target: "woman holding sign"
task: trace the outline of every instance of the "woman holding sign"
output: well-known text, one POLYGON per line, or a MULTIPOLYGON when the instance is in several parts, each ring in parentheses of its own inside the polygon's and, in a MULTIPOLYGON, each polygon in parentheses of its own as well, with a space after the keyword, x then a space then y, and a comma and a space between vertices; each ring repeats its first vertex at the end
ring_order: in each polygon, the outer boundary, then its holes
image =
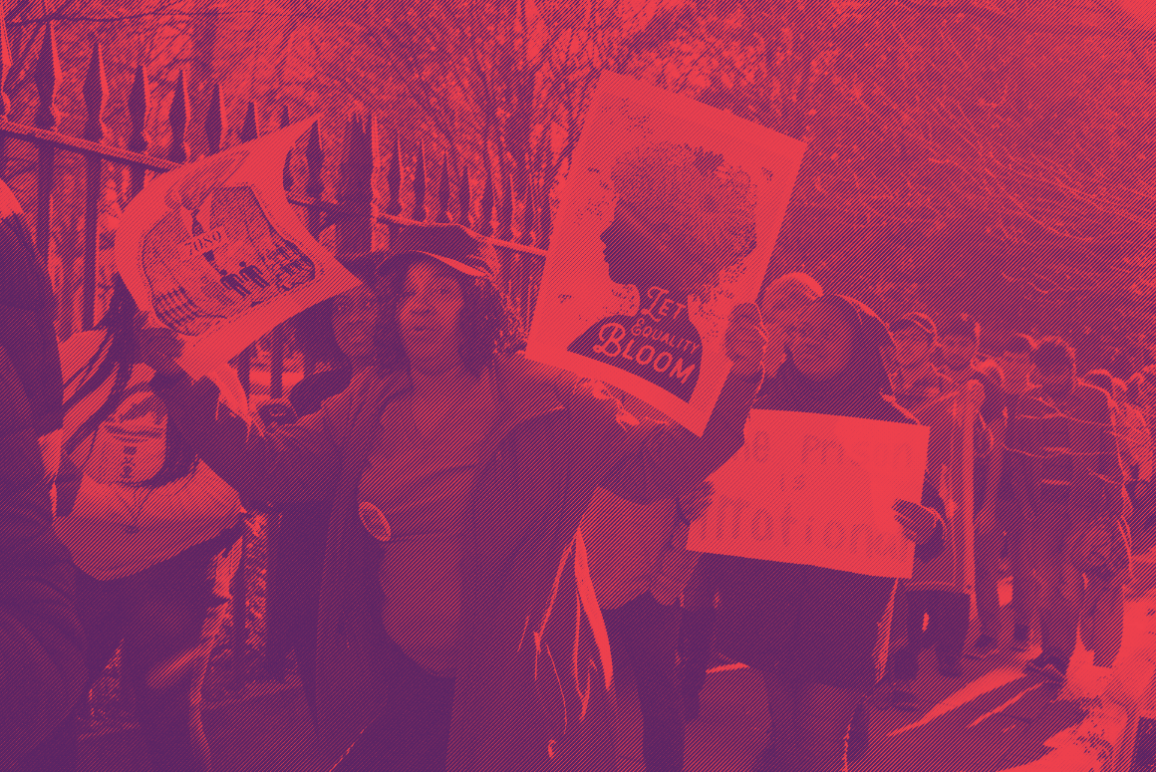
MULTIPOLYGON (((766 679, 772 721, 771 740, 755 768, 759 771, 830 772, 844 769, 848 728, 855 710, 881 677, 887 629, 897 580, 853 574, 819 567, 728 557, 720 578, 719 651, 760 670, 766 679)), ((882 354, 890 344, 888 330, 869 308, 842 296, 823 296, 802 312, 785 361, 759 394, 755 407, 760 409, 842 416, 914 424, 914 419, 890 400, 891 387, 882 354)), ((932 484, 925 482, 922 504, 897 500, 894 508, 908 538, 917 543, 916 559, 927 559, 941 549, 943 503, 932 484)))
POLYGON ((207 463, 236 485, 291 501, 325 491, 334 497, 321 590, 317 697, 321 738, 340 770, 610 772, 615 769, 609 643, 589 576, 579 521, 599 486, 639 504, 687 494, 742 446, 744 425, 761 377, 765 337, 756 307, 738 306, 727 331, 727 352, 734 365, 702 438, 678 427, 643 424, 620 412, 618 403, 589 381, 505 353, 511 325, 482 242, 459 225, 405 227, 391 237, 390 252, 373 255, 382 310, 375 367, 355 376, 351 385, 307 419, 259 435, 231 416, 216 416, 216 387, 181 375, 173 362, 181 346, 173 334, 152 334, 143 345, 163 375, 154 384, 207 463))

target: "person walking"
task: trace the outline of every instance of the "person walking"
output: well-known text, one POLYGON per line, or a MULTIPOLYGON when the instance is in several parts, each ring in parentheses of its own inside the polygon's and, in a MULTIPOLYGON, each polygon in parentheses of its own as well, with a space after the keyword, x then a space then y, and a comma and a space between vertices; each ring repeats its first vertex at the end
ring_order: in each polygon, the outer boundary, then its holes
POLYGON ((949 678, 962 677, 961 656, 966 642, 974 584, 972 576, 972 525, 963 509, 965 477, 963 454, 965 436, 963 400, 971 400, 970 413, 974 415, 973 456, 977 459, 985 458, 992 448, 991 434, 977 409, 983 393, 958 389, 930 365, 930 353, 935 343, 933 323, 921 314, 911 314, 890 326, 896 342, 896 358, 902 368, 896 385, 907 386, 901 406, 910 408, 918 422, 929 427, 928 473, 946 504, 945 549, 932 560, 916 562, 910 579, 899 582, 906 591, 905 617, 900 622, 905 625, 906 643, 892 653, 892 672, 896 684, 891 694, 893 707, 910 710, 919 702, 910 685, 918 675, 920 650, 929 644, 935 647, 940 675, 949 678), (904 369, 915 377, 902 377, 904 369))
MULTIPOLYGON (((269 563, 267 570, 266 658, 273 676, 283 681, 286 673, 288 654, 293 652, 312 720, 316 723, 316 645, 322 569, 332 501, 309 501, 262 507, 271 512, 269 563)), ((362 285, 311 308, 296 317, 300 345, 314 361, 329 365, 297 382, 289 392, 288 406, 276 423, 285 425, 315 414, 326 400, 348 388, 354 375, 373 366, 374 351, 373 334, 380 305, 370 289, 362 285)))
POLYGON ((1110 666, 1118 653, 1122 631, 1123 588, 1131 579, 1131 559, 1127 517, 1130 507, 1123 485, 1124 477, 1115 432, 1112 402, 1107 393, 1076 378, 1075 354, 1065 341, 1054 337, 1042 340, 1032 356, 1039 385, 1025 394, 1013 445, 1009 445, 1026 509, 1025 542, 1028 546, 1028 561, 1040 587, 1041 653, 1025 668, 1055 682, 1064 682, 1084 616, 1093 616, 1101 624, 1084 624, 1085 642, 1095 653, 1096 666, 1110 666))
MULTIPOLYGON (((720 575, 719 652, 760 671, 766 684, 772 724, 770 741, 756 762, 755 769, 819 772, 841 769, 846 762, 846 742, 852 717, 881 677, 896 581, 803 565, 729 557, 720 575)), ((785 363, 758 396, 756 408, 911 423, 916 421, 890 399, 891 386, 882 356, 892 344, 886 327, 870 309, 846 297, 825 295, 804 309, 785 363)), ((931 480, 925 480, 922 503, 896 501, 897 516, 922 561, 943 550, 943 504, 931 480)))
POLYGON ((1085 376, 1084 381, 1103 390, 1112 398, 1116 411, 1117 439, 1126 481, 1125 486, 1135 517, 1128 525, 1133 532, 1140 530, 1149 499, 1149 487, 1153 469, 1153 458, 1150 431, 1142 412, 1128 402, 1126 395, 1127 385, 1122 381, 1115 378, 1107 370, 1094 370, 1085 376))
MULTIPOLYGON (((1004 444, 996 447, 1000 457, 1000 472, 995 502, 996 523, 1006 536, 1007 551, 1012 579, 1013 636, 1012 649, 1023 653, 1030 648, 1031 632, 1040 588, 1036 584, 1026 561, 1024 501, 1020 498, 1020 487, 1014 479, 1015 467, 1007 449, 1015 445, 1019 414, 1027 393, 1032 390, 1033 356, 1037 343, 1031 336, 1018 334, 1010 337, 1005 344, 1000 359, 1003 399, 1006 406, 1006 424, 1004 444)), ((989 542, 977 575, 977 601, 986 609, 998 608, 998 553, 989 542)))
MULTIPOLYGON (((1002 456, 993 453, 990 458, 976 458, 974 468, 974 550, 977 612, 980 623, 980 633, 966 654, 972 658, 981 659, 991 656, 999 649, 999 614, 997 565, 1005 535, 995 516, 996 493, 1001 472, 1002 456)), ((944 373, 960 390, 969 381, 977 381, 983 388, 983 400, 980 414, 991 433, 995 447, 1004 445, 1006 430, 1006 413, 998 378, 988 374, 997 369, 990 361, 981 369, 977 364, 978 345, 981 333, 980 325, 964 313, 948 320, 940 329, 944 373)))
MULTIPOLYGON (((703 689, 712 652, 715 626, 717 589, 717 572, 721 557, 708 553, 699 558, 683 594, 679 638, 680 683, 686 721, 694 721, 700 716, 700 696, 703 689)), ((768 341, 763 369, 771 378, 786 359, 787 349, 797 330, 799 316, 805 307, 822 295, 822 287, 810 275, 795 272, 783 275, 769 282, 761 293, 760 308, 767 327, 768 341)))
POLYGON ((611 703, 613 672, 606 629, 589 579, 588 554, 578 522, 599 487, 640 505, 687 494, 742 446, 744 422, 762 377, 765 337, 755 305, 736 306, 724 338, 732 367, 703 435, 633 419, 596 383, 505 353, 512 338, 510 316, 498 290, 486 243, 460 225, 399 228, 387 252, 368 256, 383 305, 375 365, 308 419, 259 435, 231 414, 216 415, 216 387, 204 380, 195 383, 174 364, 181 347, 178 336, 166 330, 142 335, 142 346, 162 374, 153 381, 183 431, 212 467, 233 483, 293 502, 322 489, 334 498, 322 582, 318 643, 318 714, 323 750, 339 770, 480 772, 491 769, 609 772, 615 768, 611 703))

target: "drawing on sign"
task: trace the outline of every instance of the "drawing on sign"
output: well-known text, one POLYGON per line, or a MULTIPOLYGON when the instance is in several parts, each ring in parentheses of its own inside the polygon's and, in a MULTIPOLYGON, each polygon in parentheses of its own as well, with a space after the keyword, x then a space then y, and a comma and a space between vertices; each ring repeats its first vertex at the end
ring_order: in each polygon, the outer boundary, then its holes
POLYGON ((154 311, 162 322, 183 335, 195 336, 210 330, 217 321, 229 318, 315 279, 315 263, 290 241, 280 235, 264 213, 251 186, 245 185, 207 189, 185 186, 181 201, 144 234, 142 248, 144 254, 143 273, 151 291, 154 311), (181 245, 177 250, 170 249, 174 240, 181 245))
POLYGON ((600 235, 610 280, 635 289, 640 302, 634 315, 616 315, 601 319, 569 345, 569 352, 606 362, 645 379, 689 403, 702 367, 702 338, 688 314, 688 297, 702 298, 724 270, 736 267, 758 246, 755 225, 756 198, 747 173, 725 162, 721 154, 670 141, 630 149, 617 160, 610 174, 617 197, 612 222, 600 235))
POLYGON ((730 370, 724 334, 734 306, 757 298, 805 149, 802 143, 730 114, 607 70, 602 73, 565 181, 536 300, 526 357, 619 387, 698 435, 703 433, 730 370))

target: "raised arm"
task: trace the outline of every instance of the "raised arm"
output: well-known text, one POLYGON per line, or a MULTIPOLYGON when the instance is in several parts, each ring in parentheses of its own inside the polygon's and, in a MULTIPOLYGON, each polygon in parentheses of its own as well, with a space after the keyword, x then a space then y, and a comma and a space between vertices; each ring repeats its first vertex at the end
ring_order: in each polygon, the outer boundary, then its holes
POLYGON ((227 409, 218 406, 219 390, 207 377, 194 383, 186 374, 161 374, 153 378, 152 387, 165 403, 169 419, 187 439, 200 459, 245 499, 276 503, 315 499, 317 491, 333 484, 339 472, 340 452, 349 402, 348 391, 329 399, 319 411, 292 425, 272 427, 263 435, 227 409))
MULTIPOLYGON (((744 427, 762 378, 762 371, 756 371, 752 377, 732 373, 725 382, 715 408, 701 438, 678 425, 648 423, 631 425, 629 416, 620 416, 619 422, 627 433, 631 449, 606 474, 601 485, 624 499, 643 504, 666 498, 673 498, 692 492, 700 483, 732 457, 744 445, 744 427)), ((619 408, 616 400, 609 398, 606 410, 618 412, 619 408)))

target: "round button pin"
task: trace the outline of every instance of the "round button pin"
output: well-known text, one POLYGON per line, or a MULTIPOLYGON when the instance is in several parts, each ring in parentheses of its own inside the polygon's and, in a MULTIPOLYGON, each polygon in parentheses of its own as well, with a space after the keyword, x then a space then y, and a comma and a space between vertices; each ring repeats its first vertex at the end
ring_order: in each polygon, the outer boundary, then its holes
POLYGON ((368 502, 361 502, 359 506, 359 514, 361 521, 368 532, 376 539, 381 542, 388 542, 391 538, 391 528, 389 522, 379 508, 368 502))

